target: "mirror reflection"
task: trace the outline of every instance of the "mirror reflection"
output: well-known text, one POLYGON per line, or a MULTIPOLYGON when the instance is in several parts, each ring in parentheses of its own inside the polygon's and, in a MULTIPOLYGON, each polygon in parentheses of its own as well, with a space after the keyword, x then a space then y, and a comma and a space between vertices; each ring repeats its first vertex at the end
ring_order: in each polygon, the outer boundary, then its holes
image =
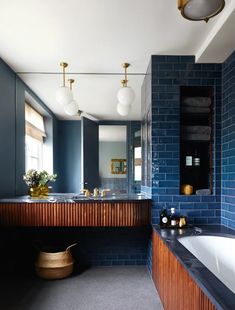
POLYGON ((110 194, 128 194, 127 164, 127 130, 126 126, 118 125, 99 125, 99 169, 100 187, 110 189, 110 194))

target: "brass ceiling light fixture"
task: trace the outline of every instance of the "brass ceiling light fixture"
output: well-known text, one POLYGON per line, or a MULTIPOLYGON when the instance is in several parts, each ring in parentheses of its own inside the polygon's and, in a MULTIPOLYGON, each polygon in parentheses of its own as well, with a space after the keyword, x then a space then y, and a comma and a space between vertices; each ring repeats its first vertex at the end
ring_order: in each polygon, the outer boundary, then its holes
POLYGON ((127 74, 127 68, 131 65, 128 63, 123 63, 122 66, 124 69, 124 79, 121 80, 122 87, 119 90, 117 94, 118 102, 119 102, 117 106, 117 111, 120 115, 124 116, 128 115, 129 112, 131 108, 131 105, 133 101, 135 96, 134 92, 131 87, 130 87, 126 84, 128 83, 127 74))
POLYGON ((61 62, 60 65, 62 68, 63 81, 63 85, 57 90, 56 94, 56 98, 57 102, 61 104, 61 105, 65 105, 70 103, 73 99, 73 94, 71 89, 65 85, 65 68, 69 67, 68 66, 68 64, 64 62, 61 62))
POLYGON ((219 14, 223 9, 225 5, 225 0, 178 0, 178 9, 180 10, 183 17, 189 20, 195 21, 199 21, 204 20, 206 23, 211 18, 219 14))

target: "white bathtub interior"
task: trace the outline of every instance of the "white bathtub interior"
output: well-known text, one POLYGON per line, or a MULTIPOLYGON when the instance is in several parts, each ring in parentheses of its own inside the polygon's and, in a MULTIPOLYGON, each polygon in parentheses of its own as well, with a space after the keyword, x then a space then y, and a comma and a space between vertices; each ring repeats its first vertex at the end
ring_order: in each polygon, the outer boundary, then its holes
POLYGON ((224 237, 220 236, 189 236, 187 237, 181 237, 177 240, 186 248, 218 278, 235 294, 235 238, 224 237))

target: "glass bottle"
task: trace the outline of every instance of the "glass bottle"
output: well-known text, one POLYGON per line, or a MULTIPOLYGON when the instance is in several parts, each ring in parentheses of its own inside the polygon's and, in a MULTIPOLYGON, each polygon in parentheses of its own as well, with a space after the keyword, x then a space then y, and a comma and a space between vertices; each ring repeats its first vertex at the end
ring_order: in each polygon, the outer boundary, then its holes
POLYGON ((171 208, 170 222, 170 226, 173 227, 177 227, 179 222, 179 219, 177 215, 176 214, 175 208, 171 208))
POLYGON ((200 155, 199 157, 198 152, 196 148, 195 150, 195 154, 193 158, 193 166, 200 166, 200 155))
POLYGON ((192 156, 188 150, 185 157, 185 166, 188 167, 192 167, 192 162, 193 164, 192 158, 193 160, 192 156))
POLYGON ((169 222, 169 219, 167 214, 167 210, 165 208, 163 209, 162 210, 160 214, 160 226, 163 227, 167 227, 169 222))

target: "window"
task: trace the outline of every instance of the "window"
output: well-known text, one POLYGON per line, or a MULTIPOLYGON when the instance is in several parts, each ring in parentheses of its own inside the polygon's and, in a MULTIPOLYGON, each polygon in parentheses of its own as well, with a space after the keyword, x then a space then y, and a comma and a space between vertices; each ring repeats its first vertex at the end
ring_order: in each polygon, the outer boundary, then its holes
POLYGON ((43 116, 33 109, 30 105, 26 103, 25 106, 25 149, 26 171, 30 170, 28 169, 42 170, 43 166, 43 140, 46 135, 44 127, 44 123, 43 116))

